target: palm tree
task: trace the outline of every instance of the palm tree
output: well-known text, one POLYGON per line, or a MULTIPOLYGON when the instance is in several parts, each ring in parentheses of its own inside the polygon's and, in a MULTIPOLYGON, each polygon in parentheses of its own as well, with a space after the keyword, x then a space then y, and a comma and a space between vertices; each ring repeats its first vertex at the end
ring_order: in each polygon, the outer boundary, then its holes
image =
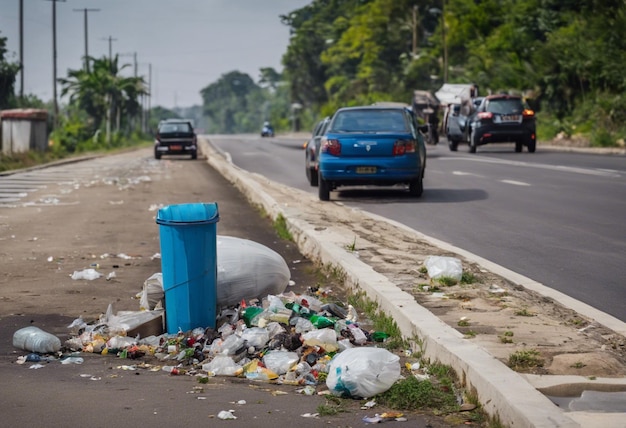
POLYGON ((77 70, 69 70, 67 79, 59 79, 62 86, 62 95, 70 94, 70 102, 76 103, 93 118, 95 128, 99 129, 106 120, 106 128, 107 142, 110 142, 111 129, 113 118, 115 118, 116 132, 120 130, 123 117, 127 117, 129 122, 140 115, 140 109, 139 96, 147 94, 146 86, 143 77, 124 77, 119 73, 130 64, 119 67, 118 62, 119 57, 116 55, 114 59, 104 57, 100 59, 88 58, 91 64, 88 72, 83 69, 77 70))

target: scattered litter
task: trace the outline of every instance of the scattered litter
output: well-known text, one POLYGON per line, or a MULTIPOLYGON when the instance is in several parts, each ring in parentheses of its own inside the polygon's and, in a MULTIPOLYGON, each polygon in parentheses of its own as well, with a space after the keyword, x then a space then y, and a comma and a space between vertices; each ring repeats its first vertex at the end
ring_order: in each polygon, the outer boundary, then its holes
POLYGON ((494 284, 493 284, 489 286, 488 292, 495 294, 499 294, 506 293, 506 290, 494 284))
POLYGON ((109 281, 114 278, 116 278, 116 272, 113 271, 108 274, 107 273, 106 280, 109 281))
POLYGON ((49 256, 47 259, 48 262, 50 262, 54 261, 54 257, 53 256, 49 256))
POLYGON ((151 260, 159 259, 161 258, 161 254, 159 253, 155 253, 152 257, 151 255, 151 260))
POLYGON ((29 369, 39 369, 45 367, 44 365, 40 364, 34 364, 29 367, 29 369))
POLYGON ((460 259, 453 257, 433 256, 429 256, 424 260, 424 265, 427 269, 429 277, 432 279, 436 279, 440 277, 445 277, 452 278, 460 282, 462 275, 462 264, 460 259))
POLYGON ((69 357, 65 358, 62 358, 61 360, 61 364, 82 364, 84 361, 85 360, 81 357, 69 357))
POLYGON ((306 413, 301 415, 301 416, 307 418, 317 418, 319 417, 319 413, 306 413))
POLYGON ((375 400, 371 400, 367 402, 360 408, 363 410, 369 409, 375 406, 376 405, 376 401, 375 400))
POLYGON ((74 271, 74 272, 71 276, 72 279, 75 280, 83 279, 88 280, 94 280, 99 278, 103 275, 92 268, 88 268, 81 271, 74 271))
POLYGON ((231 410, 227 411, 223 410, 219 412, 217 417, 220 419, 225 420, 232 420, 237 419, 237 417, 233 415, 234 410, 231 410))

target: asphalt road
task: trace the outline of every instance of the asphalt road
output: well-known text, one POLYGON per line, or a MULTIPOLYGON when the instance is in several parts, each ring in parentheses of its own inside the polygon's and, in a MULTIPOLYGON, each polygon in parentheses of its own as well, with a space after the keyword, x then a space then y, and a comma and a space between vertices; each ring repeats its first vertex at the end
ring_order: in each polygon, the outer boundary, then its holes
MULTIPOLYGON (((83 353, 84 363, 63 365, 58 361, 46 363, 39 369, 33 363, 17 364, 18 358, 28 353, 12 346, 13 332, 32 324, 65 340, 69 335, 68 325, 79 316, 92 323, 113 303, 115 311, 138 310, 137 294, 147 278, 160 269, 158 231, 155 221, 156 209, 160 206, 179 203, 218 202, 220 217, 216 233, 250 239, 272 248, 284 257, 290 267, 295 284, 290 290, 300 294, 321 281, 310 262, 303 258, 293 243, 278 238, 269 220, 247 203, 242 194, 202 160, 176 159, 153 160, 151 148, 107 157, 0 177, 0 183, 10 195, 0 204, 0 376, 0 410, 3 426, 56 427, 80 426, 101 427, 140 425, 167 427, 217 425, 267 427, 284 426, 317 427, 321 426, 346 427, 364 426, 363 418, 387 410, 379 407, 362 411, 360 400, 349 401, 345 411, 329 417, 311 418, 303 415, 316 413, 319 405, 327 403, 322 395, 302 395, 296 386, 276 385, 233 378, 217 377, 202 386, 193 376, 175 376, 141 367, 141 363, 164 364, 155 359, 133 360, 83 353), (94 265, 105 275, 115 271, 114 279, 72 280, 69 275, 94 265), (222 421, 217 416, 220 411, 233 409, 236 421, 222 421)), ((452 427, 441 417, 409 412, 407 424, 417 427, 452 427)), ((338 299, 346 298, 336 289, 338 299)))
MULTIPOLYGON (((626 164, 624 155, 605 155, 551 151, 538 148, 536 153, 515 153, 510 144, 483 146, 472 156, 462 145, 457 152, 450 152, 443 140, 438 146, 427 146, 428 153, 424 195, 419 200, 408 198, 402 190, 372 188, 368 189, 353 188, 331 193, 331 199, 395 220, 423 233, 469 251, 586 303, 621 320, 626 321, 623 303, 626 299, 626 265, 623 261, 626 250, 626 228, 623 223, 626 210, 626 164)), ((317 189, 309 186, 304 173, 304 152, 301 147, 306 138, 261 138, 254 135, 236 136, 210 136, 211 142, 230 156, 234 164, 278 182, 316 194, 317 189)))

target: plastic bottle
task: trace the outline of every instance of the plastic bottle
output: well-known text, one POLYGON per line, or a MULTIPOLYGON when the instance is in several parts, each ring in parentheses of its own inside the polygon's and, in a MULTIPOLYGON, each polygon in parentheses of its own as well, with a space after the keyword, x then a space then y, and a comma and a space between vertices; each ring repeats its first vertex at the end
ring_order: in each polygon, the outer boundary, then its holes
POLYGON ((28 351, 40 353, 53 353, 59 351, 61 347, 61 342, 59 338, 34 326, 30 326, 18 330, 14 333, 13 340, 13 346, 28 351))
POLYGON ((179 367, 173 366, 163 366, 162 369, 163 371, 167 372, 171 375, 181 375, 186 373, 186 370, 178 368, 179 367))

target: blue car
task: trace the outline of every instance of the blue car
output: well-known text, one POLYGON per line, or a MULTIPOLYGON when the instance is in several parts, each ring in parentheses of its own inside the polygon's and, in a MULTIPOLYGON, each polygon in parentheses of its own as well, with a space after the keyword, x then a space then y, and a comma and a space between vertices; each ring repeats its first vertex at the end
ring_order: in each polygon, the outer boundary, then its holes
POLYGON ((330 192, 342 186, 351 186, 372 185, 381 186, 406 185, 411 196, 420 197, 423 192, 423 182, 426 160, 426 151, 421 129, 412 111, 408 107, 376 105, 372 106, 348 107, 338 109, 333 115, 321 141, 321 148, 318 160, 318 181, 319 199, 327 202, 330 198, 330 192))

